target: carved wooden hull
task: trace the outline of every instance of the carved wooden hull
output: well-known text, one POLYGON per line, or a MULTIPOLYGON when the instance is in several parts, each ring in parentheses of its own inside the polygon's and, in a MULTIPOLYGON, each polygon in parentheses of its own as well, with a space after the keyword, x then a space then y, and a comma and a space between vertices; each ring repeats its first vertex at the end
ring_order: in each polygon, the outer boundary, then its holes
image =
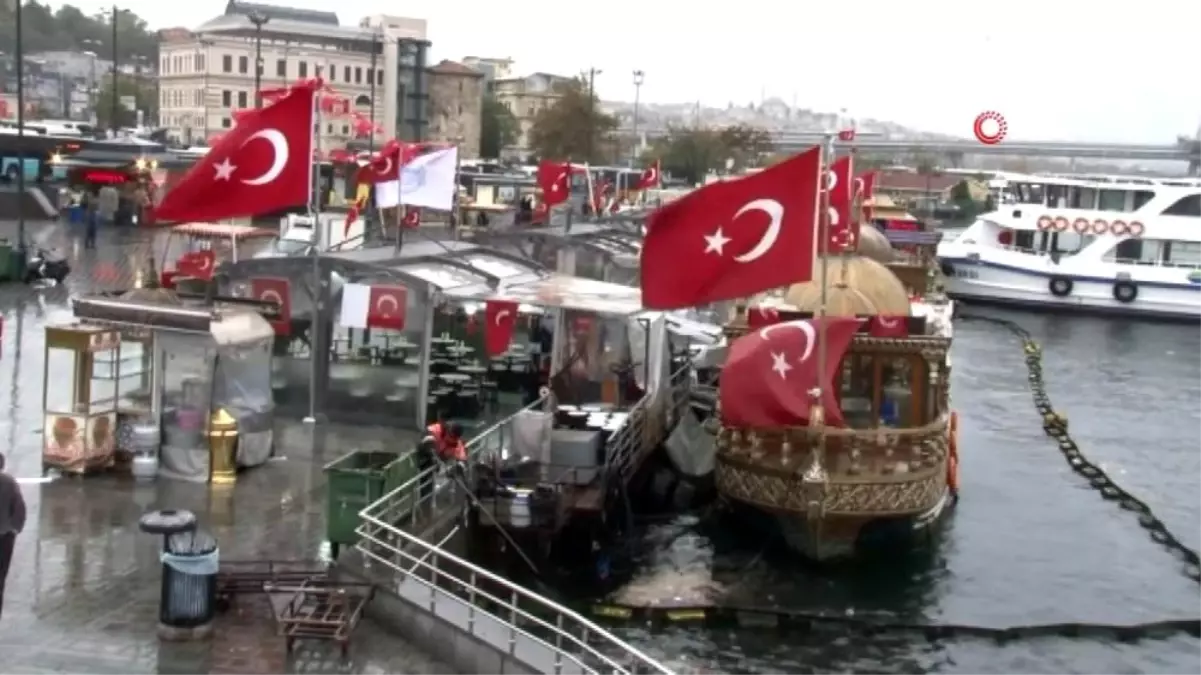
POLYGON ((926 427, 912 430, 856 431, 827 428, 823 463, 824 471, 817 475, 806 475, 819 444, 807 429, 789 430, 773 436, 764 434, 751 439, 727 437, 718 453, 715 475, 719 494, 770 517, 793 550, 818 561, 856 556, 865 546, 886 538, 889 544, 921 543, 954 501, 947 482, 948 420, 944 418, 926 427), (780 451, 786 437, 789 451, 780 451))

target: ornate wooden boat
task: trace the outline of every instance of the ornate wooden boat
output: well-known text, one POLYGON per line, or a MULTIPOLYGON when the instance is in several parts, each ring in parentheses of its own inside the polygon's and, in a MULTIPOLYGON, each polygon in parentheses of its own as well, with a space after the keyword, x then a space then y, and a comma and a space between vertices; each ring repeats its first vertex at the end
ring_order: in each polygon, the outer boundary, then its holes
MULTIPOLYGON (((880 548, 907 547, 924 542, 956 497, 958 464, 955 415, 950 406, 950 308, 936 290, 923 287, 932 277, 908 260, 901 276, 868 255, 856 254, 827 258, 825 278, 790 287, 775 308, 784 320, 811 317, 824 307, 826 317, 860 317, 863 321, 842 358, 832 384, 840 415, 822 411, 818 391, 811 392, 813 411, 805 425, 774 428, 720 428, 717 441, 716 482, 718 490, 742 514, 775 526, 792 549, 818 561, 847 557, 880 548), (835 428, 823 420, 840 417, 844 424, 835 428)), ((753 329, 747 307, 738 307, 726 330, 731 341, 753 329)), ((859 252, 894 258, 885 241, 876 250, 861 244, 859 252)))

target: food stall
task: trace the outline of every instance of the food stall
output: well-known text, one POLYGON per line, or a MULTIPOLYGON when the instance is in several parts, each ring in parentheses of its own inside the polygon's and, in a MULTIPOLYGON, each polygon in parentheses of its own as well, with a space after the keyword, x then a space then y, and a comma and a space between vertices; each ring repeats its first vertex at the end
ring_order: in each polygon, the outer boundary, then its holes
POLYGON ((43 398, 44 422, 43 469, 56 468, 66 473, 83 474, 110 467, 114 460, 114 434, 116 427, 116 382, 120 377, 120 332, 111 328, 82 324, 46 327, 43 398))
POLYGON ((98 330, 127 336, 141 348, 115 352, 116 370, 111 393, 114 417, 119 407, 122 413, 121 435, 138 434, 140 447, 146 447, 146 436, 157 442, 158 473, 166 477, 202 483, 211 479, 209 427, 213 414, 223 410, 237 421, 236 463, 240 466, 254 466, 265 462, 272 454, 274 410, 271 392, 271 349, 276 334, 268 321, 254 308, 231 303, 204 304, 186 301, 168 290, 157 290, 152 298, 146 291, 132 291, 120 297, 99 296, 79 298, 74 304, 75 317, 98 330), (137 379, 127 376, 123 369, 127 363, 144 368, 137 379))

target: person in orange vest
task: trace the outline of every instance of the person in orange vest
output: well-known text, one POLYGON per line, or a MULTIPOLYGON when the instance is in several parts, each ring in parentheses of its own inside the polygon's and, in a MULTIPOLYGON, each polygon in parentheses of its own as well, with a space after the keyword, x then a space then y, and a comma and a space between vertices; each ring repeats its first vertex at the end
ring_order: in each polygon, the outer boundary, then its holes
MULTIPOLYGON (((426 433, 418 447, 417 458, 419 472, 424 473, 435 466, 439 460, 447 462, 466 462, 467 458, 465 447, 462 440, 463 432, 462 426, 456 423, 443 424, 442 422, 436 422, 427 426, 426 433)), ((423 499, 432 493, 434 486, 432 475, 420 483, 420 494, 423 499)))

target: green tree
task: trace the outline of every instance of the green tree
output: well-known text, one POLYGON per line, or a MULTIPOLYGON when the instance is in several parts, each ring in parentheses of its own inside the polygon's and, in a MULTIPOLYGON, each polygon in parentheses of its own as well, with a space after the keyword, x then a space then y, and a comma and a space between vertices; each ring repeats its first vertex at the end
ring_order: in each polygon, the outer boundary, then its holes
POLYGON ((136 103, 136 109, 144 112, 144 122, 149 122, 157 119, 158 96, 153 83, 124 75, 119 78, 116 93, 114 90, 112 76, 108 75, 99 85, 96 97, 96 112, 98 125, 102 128, 110 128, 113 109, 114 96, 117 96, 117 127, 135 126, 137 122, 136 112, 122 104, 121 97, 133 96, 136 103))
POLYGON ((486 94, 483 100, 481 115, 481 127, 480 156, 486 158, 499 158, 502 150, 506 147, 512 146, 517 140, 519 129, 519 123, 511 111, 490 94, 486 94))
POLYGON ((732 161, 732 170, 764 165, 771 157, 772 139, 766 131, 753 127, 738 125, 720 129, 685 127, 672 128, 665 137, 658 140, 646 153, 645 161, 660 160, 664 171, 691 184, 702 182, 705 176, 712 171, 724 171, 728 163, 732 161))
MULTIPOLYGON (((111 59, 113 50, 112 11, 101 11, 89 16, 73 5, 65 4, 53 10, 50 5, 31 0, 22 4, 23 51, 27 54, 49 50, 94 51, 102 59, 111 59)), ((130 63, 139 58, 151 64, 155 62, 157 51, 157 36, 137 14, 121 8, 117 13, 117 57, 123 63, 130 63)), ((15 50, 15 4, 13 0, 0 1, 0 24, 6 28, 0 31, 0 51, 12 55, 15 50)))
POLYGON ((618 128, 617 118, 597 110, 595 97, 590 96, 584 78, 577 78, 561 85, 561 95, 553 104, 539 111, 534 119, 530 134, 530 146, 540 158, 555 159, 568 159, 574 161, 600 163, 614 160, 614 146, 606 140, 618 128))

